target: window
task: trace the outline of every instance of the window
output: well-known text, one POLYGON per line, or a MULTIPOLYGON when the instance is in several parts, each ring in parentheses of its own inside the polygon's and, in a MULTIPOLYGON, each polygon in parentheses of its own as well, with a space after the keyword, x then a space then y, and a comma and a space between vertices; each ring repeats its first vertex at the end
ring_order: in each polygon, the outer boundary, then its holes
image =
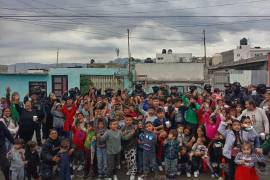
POLYGON ((163 57, 159 57, 156 59, 160 60, 163 60, 163 57))
POLYGON ((52 91, 57 97, 61 97, 65 91, 68 91, 68 76, 66 75, 53 75, 52 78, 52 91))
POLYGON ((41 94, 42 92, 44 96, 47 96, 47 82, 45 81, 30 81, 29 84, 29 96, 30 96, 34 93, 41 94))

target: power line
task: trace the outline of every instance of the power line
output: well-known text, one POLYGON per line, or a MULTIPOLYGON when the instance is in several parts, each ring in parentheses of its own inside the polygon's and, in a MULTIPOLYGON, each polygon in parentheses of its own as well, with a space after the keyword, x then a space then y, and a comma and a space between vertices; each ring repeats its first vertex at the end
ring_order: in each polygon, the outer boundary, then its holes
MULTIPOLYGON (((163 7, 162 10, 171 10, 169 11, 178 10, 182 10, 199 9, 208 8, 219 7, 230 6, 242 4, 247 5, 252 3, 256 3, 266 1, 268 0, 253 0, 251 1, 244 1, 232 2, 220 4, 211 5, 203 6, 190 7, 180 8, 169 8, 163 7)), ((32 6, 28 9, 55 9, 68 11, 73 13, 74 11, 70 9, 56 6, 56 5, 41 1, 37 0, 41 3, 51 7, 52 8, 45 7, 47 8, 43 8, 35 7, 32 6)), ((131 11, 129 10, 128 12, 110 11, 110 15, 122 15, 139 14, 146 13, 149 11, 131 11)), ((92 7, 101 7, 97 5, 95 6, 92 7)), ((131 5, 134 3, 129 3, 127 4, 131 5)), ((80 8, 83 8, 88 7, 86 6, 82 7, 80 8)), ((16 10, 14 7, 13 10, 16 10)), ((107 14, 102 14, 105 15, 109 15, 107 14)), ((3 9, 7 9, 9 8, 5 8, 3 9)), ((84 10, 88 10, 90 9, 86 9, 84 10)), ((170 1, 165 1, 168 2, 170 1)), ((115 5, 117 4, 112 4, 115 5)), ((162 2, 164 2, 163 0, 162 2)), ((10 7, 9 9, 11 9, 10 7)))
POLYGON ((0 18, 121 18, 125 19, 132 18, 151 18, 155 19, 168 18, 259 18, 270 17, 270 15, 131 15, 127 16, 109 15, 8 15, 2 14, 4 15, 0 15, 0 18))

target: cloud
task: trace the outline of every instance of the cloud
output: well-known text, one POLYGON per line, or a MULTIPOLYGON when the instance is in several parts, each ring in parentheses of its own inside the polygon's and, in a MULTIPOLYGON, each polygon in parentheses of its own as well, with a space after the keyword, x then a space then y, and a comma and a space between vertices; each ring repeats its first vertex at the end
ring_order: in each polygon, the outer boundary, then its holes
MULTIPOLYGON (((127 27, 131 32, 131 50, 132 56, 138 58, 155 57, 155 53, 160 52, 162 48, 171 49, 175 52, 183 53, 188 52, 196 56, 203 56, 202 29, 206 29, 207 53, 210 56, 218 52, 231 49, 237 46, 241 37, 248 37, 252 45, 258 45, 263 47, 268 46, 270 38, 268 31, 270 27, 270 18, 166 18, 123 18, 107 17, 105 18, 45 18, 41 19, 25 18, 20 20, 16 19, 0 19, 0 60, 2 64, 7 64, 26 61, 51 63, 55 62, 57 49, 60 48, 60 60, 67 62, 88 62, 90 58, 95 58, 97 62, 104 62, 112 60, 116 57, 115 48, 120 48, 120 57, 127 57, 127 27)), ((167 15, 183 15, 187 16, 198 15, 267 15, 270 7, 270 2, 257 0, 241 0, 237 1, 231 0, 223 2, 216 0, 119 0, 90 0, 92 1, 82 0, 75 1, 69 0, 50 0, 46 1, 38 0, 9 0, 0 0, 0 14, 27 15, 110 15, 137 16, 158 15, 162 16, 167 15)))

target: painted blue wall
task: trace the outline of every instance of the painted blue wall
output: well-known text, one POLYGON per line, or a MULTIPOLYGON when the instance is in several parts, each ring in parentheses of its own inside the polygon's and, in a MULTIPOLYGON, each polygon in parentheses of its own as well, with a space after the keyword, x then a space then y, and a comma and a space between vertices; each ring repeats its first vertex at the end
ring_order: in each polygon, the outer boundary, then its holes
POLYGON ((47 83, 47 89, 50 85, 51 86, 48 82, 49 76, 45 74, 46 75, 42 75, 34 74, 36 75, 30 74, 26 74, 28 75, 22 74, 0 74, 0 97, 6 96, 5 95, 5 88, 9 85, 13 93, 13 91, 18 91, 22 98, 25 95, 29 92, 29 82, 32 81, 46 81, 47 83))
POLYGON ((130 83, 128 79, 128 70, 126 69, 112 68, 53 68, 49 70, 48 74, 41 75, 39 74, 0 74, 0 97, 6 96, 5 95, 5 87, 10 86, 12 91, 16 91, 20 93, 21 97, 28 93, 29 89, 29 82, 32 81, 46 81, 47 83, 47 93, 51 92, 52 88, 52 75, 67 75, 68 77, 68 87, 69 89, 73 87, 80 87, 80 75, 113 75, 118 74, 122 76, 124 76, 124 88, 129 89, 130 83))
MULTIPOLYGON (((126 88, 128 89, 130 85, 130 83, 128 79, 128 71, 127 69, 111 68, 53 68, 49 70, 49 74, 50 76, 55 75, 68 75, 68 87, 69 89, 73 87, 79 87, 80 89, 80 75, 115 75, 116 73, 122 75, 120 76, 124 76, 124 88, 126 88)), ((53 78, 50 78, 48 84, 50 84, 49 89, 48 87, 48 92, 51 92, 51 83, 52 85, 51 79, 53 78)))

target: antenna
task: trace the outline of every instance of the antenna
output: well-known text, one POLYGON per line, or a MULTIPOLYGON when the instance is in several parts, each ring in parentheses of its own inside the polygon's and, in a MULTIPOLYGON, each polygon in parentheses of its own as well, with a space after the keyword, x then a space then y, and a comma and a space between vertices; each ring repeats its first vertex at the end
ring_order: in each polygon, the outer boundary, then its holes
POLYGON ((58 67, 59 63, 59 47, 57 50, 57 56, 56 67, 58 67))
POLYGON ((118 59, 119 57, 120 49, 118 48, 115 49, 115 50, 117 57, 118 59))

